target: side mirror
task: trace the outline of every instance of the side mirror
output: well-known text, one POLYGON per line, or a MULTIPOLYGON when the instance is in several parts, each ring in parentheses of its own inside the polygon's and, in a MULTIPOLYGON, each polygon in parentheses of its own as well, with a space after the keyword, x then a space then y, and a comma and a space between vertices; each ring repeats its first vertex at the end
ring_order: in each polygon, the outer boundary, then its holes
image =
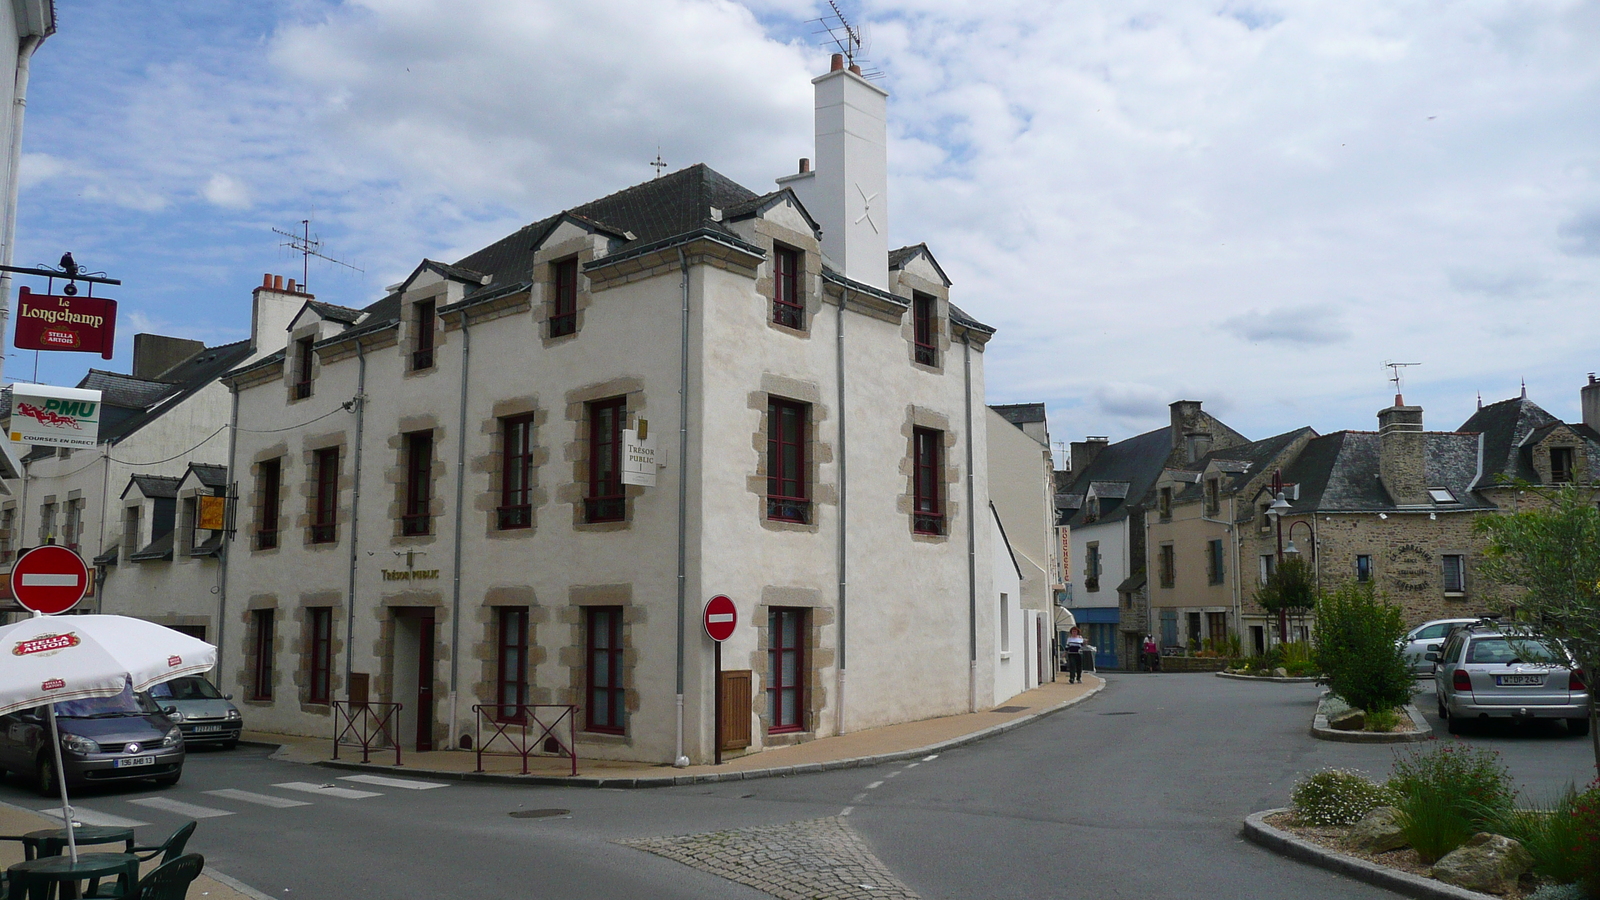
POLYGON ((231 693, 223 694, 223 699, 230 701, 233 700, 233 696, 231 693))
POLYGON ((176 706, 167 706, 161 708, 161 712, 167 715, 171 715, 177 712, 176 706))
POLYGON ((1439 659, 1439 653, 1435 651, 1430 651, 1424 654, 1424 659, 1427 661, 1437 663, 1439 659))
POLYGON ((1430 644, 1425 648, 1429 651, 1433 651, 1436 652, 1442 650, 1442 644, 1430 644))

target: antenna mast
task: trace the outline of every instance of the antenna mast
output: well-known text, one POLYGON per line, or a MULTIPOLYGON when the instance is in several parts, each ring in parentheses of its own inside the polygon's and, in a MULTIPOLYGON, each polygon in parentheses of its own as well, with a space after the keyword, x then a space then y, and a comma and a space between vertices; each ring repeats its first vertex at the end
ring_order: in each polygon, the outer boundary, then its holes
POLYGON ((361 268, 323 254, 318 249, 323 245, 320 240, 309 233, 309 219, 302 221, 302 234, 296 234, 273 227, 271 231, 290 239, 279 244, 303 255, 303 264, 301 290, 309 294, 308 269, 309 258, 313 256, 318 258, 350 269, 356 272, 365 272, 361 268))
MULTIPOLYGON (((856 66, 867 59, 863 54, 864 46, 862 29, 852 24, 841 9, 838 0, 826 0, 832 14, 813 20, 823 27, 814 34, 826 34, 828 39, 846 59, 847 65, 856 66)), ((863 77, 869 79, 882 78, 884 73, 877 69, 858 72, 863 77)))
POLYGON ((1422 365, 1418 362, 1404 362, 1386 361, 1383 365, 1391 369, 1392 374, 1387 380, 1395 384, 1395 406, 1403 405, 1401 388, 1402 386, 1403 368, 1422 365))

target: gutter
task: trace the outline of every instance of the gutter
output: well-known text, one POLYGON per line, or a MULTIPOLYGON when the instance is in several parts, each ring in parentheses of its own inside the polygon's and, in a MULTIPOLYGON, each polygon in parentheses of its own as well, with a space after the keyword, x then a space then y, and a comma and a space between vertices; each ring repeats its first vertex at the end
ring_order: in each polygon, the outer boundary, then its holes
POLYGON ((965 444, 968 518, 969 634, 969 699, 970 711, 976 712, 978 708, 977 688, 978 674, 976 571, 976 523, 973 436, 974 432, 971 378, 971 340, 969 334, 963 334, 964 399, 967 431, 965 444))
POLYGON ((450 733, 454 739, 459 729, 459 676, 463 538, 462 533, 464 512, 463 503, 466 462, 466 443, 468 384, 470 361, 470 316, 462 314, 462 356, 456 469, 452 602, 451 616, 450 713, 450 733))

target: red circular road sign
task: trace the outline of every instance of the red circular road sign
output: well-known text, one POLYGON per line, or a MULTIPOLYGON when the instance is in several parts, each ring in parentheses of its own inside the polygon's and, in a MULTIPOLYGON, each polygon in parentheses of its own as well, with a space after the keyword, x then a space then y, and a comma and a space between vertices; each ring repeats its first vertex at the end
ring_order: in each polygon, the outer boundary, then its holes
POLYGON ((44 545, 29 550, 18 559, 10 575, 10 583, 13 596, 22 606, 30 610, 47 614, 58 614, 69 610, 81 600, 89 586, 89 570, 80 556, 74 551, 58 545, 44 545))
POLYGON ((706 603, 703 618, 705 631, 711 639, 720 643, 732 635, 737 625, 737 610, 732 600, 724 595, 716 595, 706 603))

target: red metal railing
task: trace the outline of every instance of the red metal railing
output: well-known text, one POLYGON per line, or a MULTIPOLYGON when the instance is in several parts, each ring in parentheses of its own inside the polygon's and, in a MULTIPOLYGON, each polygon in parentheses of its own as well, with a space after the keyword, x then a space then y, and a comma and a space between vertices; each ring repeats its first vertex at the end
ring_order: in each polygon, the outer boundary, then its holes
POLYGON ((575 744, 575 724, 578 707, 574 705, 542 704, 477 704, 472 707, 476 717, 477 772, 483 772, 483 756, 519 756, 522 764, 521 774, 529 775, 528 758, 535 752, 551 752, 570 761, 570 775, 577 776, 577 758, 575 744), (509 751, 493 751, 485 749, 497 739, 502 739, 513 748, 509 751), (556 730, 564 720, 567 724, 568 736, 564 743, 556 735, 556 730), (493 732, 485 739, 486 726, 493 732), (553 742, 556 750, 548 749, 553 742))
POLYGON ((392 746, 395 754, 395 766, 401 765, 401 746, 392 729, 397 726, 402 703, 369 702, 357 703, 335 700, 331 703, 335 717, 335 731, 333 745, 333 758, 338 759, 340 746, 359 746, 362 752, 362 763, 369 762, 371 750, 392 746))

